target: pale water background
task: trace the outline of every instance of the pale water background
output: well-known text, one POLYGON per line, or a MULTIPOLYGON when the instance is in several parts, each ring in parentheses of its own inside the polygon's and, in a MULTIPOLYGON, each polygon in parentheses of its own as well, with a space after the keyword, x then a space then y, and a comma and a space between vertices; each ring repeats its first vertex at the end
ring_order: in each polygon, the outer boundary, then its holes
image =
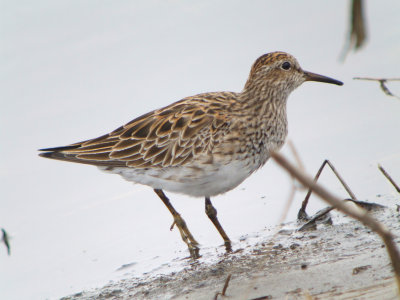
MULTIPOLYGON (((97 286, 125 276, 139 276, 173 260, 188 256, 177 230, 169 232, 172 217, 150 188, 125 182, 119 176, 102 173, 90 166, 46 160, 37 156, 37 148, 64 145, 104 134, 148 111, 200 92, 229 90, 241 91, 255 58, 267 52, 281 50, 294 54, 304 69, 345 81, 343 87, 318 83, 306 83, 292 94, 288 103, 289 134, 309 172, 314 174, 324 159, 330 158, 360 200, 375 199, 378 195, 397 194, 376 168, 379 162, 400 182, 400 100, 384 95, 375 82, 353 81, 354 76, 400 77, 400 1, 371 1, 367 3, 369 42, 362 51, 349 55, 344 63, 338 62, 348 30, 349 1, 159 1, 1 1, 0 16, 1 23, 0 152, 0 225, 10 233, 11 256, 7 256, 4 246, 0 244, 0 299, 52 299, 97 286), (117 271, 122 265, 131 263, 131 268, 117 271)), ((240 237, 277 224, 290 190, 290 179, 272 161, 233 191, 213 199, 221 222, 234 243, 234 248, 240 247, 240 237)), ((186 220, 191 231, 204 248, 223 250, 221 238, 205 214, 203 200, 168 193, 173 204, 186 220)), ((347 195, 328 171, 321 182, 342 197, 347 195)), ((286 220, 292 221, 304 195, 298 194, 286 220)), ((312 197, 313 211, 325 205, 312 197)), ((388 84, 394 93, 400 94, 400 84, 388 84)), ((286 146, 282 153, 291 154, 286 146)))

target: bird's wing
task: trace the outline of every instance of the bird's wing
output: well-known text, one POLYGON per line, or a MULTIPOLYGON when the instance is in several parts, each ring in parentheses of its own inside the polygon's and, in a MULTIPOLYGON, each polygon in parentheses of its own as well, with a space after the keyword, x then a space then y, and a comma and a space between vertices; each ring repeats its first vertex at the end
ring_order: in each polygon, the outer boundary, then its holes
POLYGON ((229 104, 223 98, 211 101, 205 96, 198 95, 193 97, 187 98, 160 109, 141 116, 124 125, 110 133, 97 138, 62 147, 39 149, 46 152, 39 154, 44 157, 99 166, 143 168, 151 167, 160 168, 185 164, 191 161, 196 155, 210 151, 221 132, 221 127, 227 126, 227 117, 219 106, 229 104))

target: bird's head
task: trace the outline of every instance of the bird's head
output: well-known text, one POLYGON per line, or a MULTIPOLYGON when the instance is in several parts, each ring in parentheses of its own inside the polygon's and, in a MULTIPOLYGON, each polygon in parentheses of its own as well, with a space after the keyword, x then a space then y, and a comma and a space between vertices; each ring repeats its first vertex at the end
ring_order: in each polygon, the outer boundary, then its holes
POLYGON ((337 80, 321 75, 305 71, 301 68, 297 60, 290 54, 283 52, 272 52, 259 57, 252 66, 250 74, 245 86, 244 91, 250 91, 254 93, 261 93, 268 97, 280 95, 286 98, 292 91, 306 81, 315 81, 329 83, 338 85, 342 85, 343 83, 337 80))

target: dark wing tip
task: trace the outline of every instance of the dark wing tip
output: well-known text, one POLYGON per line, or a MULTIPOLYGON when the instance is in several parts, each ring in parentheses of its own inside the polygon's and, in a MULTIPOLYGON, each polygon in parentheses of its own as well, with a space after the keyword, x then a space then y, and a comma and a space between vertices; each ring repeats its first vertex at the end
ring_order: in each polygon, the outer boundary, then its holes
POLYGON ((80 147, 80 145, 72 145, 68 146, 63 146, 59 147, 47 148, 38 149, 38 151, 55 152, 57 152, 62 151, 75 149, 80 147))
POLYGON ((40 158, 41 157, 53 159, 57 159, 62 160, 66 158, 64 154, 59 152, 46 152, 42 153, 39 153, 40 158))
MULTIPOLYGON (((44 153, 39 153, 39 155, 40 157, 51 158, 53 153, 54 152, 46 152, 44 153)), ((38 151, 42 151, 44 150, 40 150, 38 151)))

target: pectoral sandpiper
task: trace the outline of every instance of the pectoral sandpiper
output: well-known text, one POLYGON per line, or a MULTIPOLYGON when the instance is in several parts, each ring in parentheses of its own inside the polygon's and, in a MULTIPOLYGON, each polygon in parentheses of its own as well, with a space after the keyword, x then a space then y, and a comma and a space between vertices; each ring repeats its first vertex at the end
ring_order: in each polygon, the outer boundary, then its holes
POLYGON ((231 241, 217 219, 217 212, 209 198, 224 193, 236 187, 255 171, 264 165, 270 156, 270 152, 281 148, 287 135, 286 101, 290 93, 305 81, 316 81, 342 85, 341 81, 302 70, 298 62, 292 55, 282 52, 272 52, 259 57, 252 66, 250 74, 242 92, 221 92, 205 93, 185 98, 168 106, 147 113, 103 136, 62 147, 41 149, 43 157, 98 166, 101 170, 122 175, 126 180, 150 186, 165 204, 173 216, 176 225, 193 258, 199 257, 198 243, 191 234, 183 219, 170 203, 163 190, 199 197, 204 197, 206 214, 211 220, 224 240, 227 252, 231 250, 231 241))

